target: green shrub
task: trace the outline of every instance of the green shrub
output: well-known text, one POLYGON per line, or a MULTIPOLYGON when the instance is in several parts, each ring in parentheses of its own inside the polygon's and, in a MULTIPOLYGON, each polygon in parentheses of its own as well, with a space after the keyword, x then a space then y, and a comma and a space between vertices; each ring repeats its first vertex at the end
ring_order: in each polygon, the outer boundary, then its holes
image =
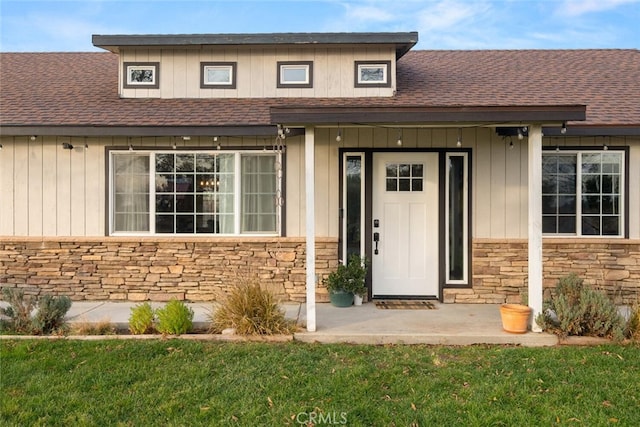
POLYGON ((29 295, 25 295, 23 290, 8 288, 2 288, 3 299, 10 305, 5 308, 0 307, 0 314, 8 318, 0 320, 0 330, 5 332, 29 334, 33 333, 33 326, 31 314, 37 305, 37 301, 35 297, 29 295))
POLYGON ((72 303, 69 297, 65 296, 56 297, 48 295, 43 295, 38 301, 38 309, 33 319, 34 328, 37 332, 46 334, 60 330, 65 326, 65 316, 70 308, 72 303))
POLYGON ((366 276, 368 263, 366 259, 354 254, 349 257, 347 264, 339 264, 336 270, 330 273, 328 277, 323 281, 329 292, 344 291, 363 296, 366 292, 365 280, 366 276))
POLYGON ((135 305, 137 306, 131 308, 131 313, 129 319, 129 328, 132 334, 136 335, 139 334, 146 334, 153 333, 154 329, 155 311, 147 301, 146 303, 135 305))
POLYGON ((48 295, 44 295, 39 298, 29 295, 25 295, 23 290, 17 289, 3 288, 3 298, 10 304, 5 308, 0 308, 0 313, 8 318, 0 321, 0 329, 8 332, 22 334, 48 334, 62 330, 66 327, 65 316, 72 304, 70 297, 64 296, 56 297, 48 295), (31 314, 35 311, 35 315, 31 314))
POLYGON ((210 317, 211 323, 211 332, 218 333, 228 328, 233 328, 238 335, 260 335, 291 334, 295 329, 295 322, 286 319, 284 312, 279 306, 271 292, 262 288, 258 282, 245 281, 238 284, 232 290, 213 311, 210 317))
POLYGON ((545 330, 564 336, 574 335, 581 336, 589 336, 610 337, 618 340, 623 338, 624 332, 624 321, 611 299, 603 292, 584 286, 582 279, 573 274, 560 279, 554 296, 545 302, 543 311, 536 319, 537 323, 545 330))
POLYGON ((189 332, 193 326, 193 318, 194 314, 193 310, 180 301, 174 299, 170 301, 163 307, 156 310, 157 322, 156 328, 160 333, 178 335, 189 332))

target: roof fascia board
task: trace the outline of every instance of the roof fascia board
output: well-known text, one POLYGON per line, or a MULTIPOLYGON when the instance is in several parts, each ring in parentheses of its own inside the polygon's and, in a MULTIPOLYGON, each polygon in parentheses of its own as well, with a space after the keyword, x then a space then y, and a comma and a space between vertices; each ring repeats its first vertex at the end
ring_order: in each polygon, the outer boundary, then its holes
MULTIPOLYGON (((138 137, 185 136, 264 136, 271 137, 277 135, 277 126, 245 127, 129 127, 124 126, 118 127, 68 126, 1 126, 0 131, 0 136, 58 136, 81 137, 116 136, 138 137)), ((562 134, 559 127, 542 127, 545 137, 598 136, 640 136, 640 126, 586 126, 569 124, 566 134, 562 134)), ((290 128, 290 137, 304 134, 304 128, 290 128)))
POLYGON ((498 106, 476 107, 399 107, 381 108, 371 107, 353 108, 349 107, 331 108, 321 108, 271 107, 271 123, 286 123, 291 125, 313 123, 319 124, 340 123, 385 124, 430 124, 439 123, 443 124, 468 123, 541 123, 572 121, 582 121, 586 119, 586 105, 568 105, 566 106, 536 106, 502 107, 498 106))
POLYGON ((0 136, 26 136, 37 135, 60 136, 84 136, 88 137, 109 136, 126 136, 130 137, 145 136, 261 136, 277 136, 277 129, 276 125, 256 126, 181 126, 13 126, 9 125, 0 127, 0 136))
POLYGON ((561 133, 561 129, 557 127, 551 128, 543 127, 544 137, 560 137, 583 136, 640 136, 640 126, 630 126, 626 125, 614 126, 588 126, 567 124, 567 129, 565 134, 561 133))
POLYGON ((298 47, 305 46, 351 44, 372 45, 394 45, 396 50, 396 59, 400 58, 418 42, 418 32, 373 32, 369 33, 274 33, 252 34, 187 34, 165 35, 92 35, 92 41, 93 45, 116 53, 120 47, 126 47, 199 46, 241 46, 294 45, 298 47))

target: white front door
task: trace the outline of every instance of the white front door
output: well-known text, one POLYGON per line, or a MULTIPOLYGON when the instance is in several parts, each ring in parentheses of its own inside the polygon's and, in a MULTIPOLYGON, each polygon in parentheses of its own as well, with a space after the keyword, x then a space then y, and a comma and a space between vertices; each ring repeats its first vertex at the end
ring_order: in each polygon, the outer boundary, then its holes
POLYGON ((439 296, 438 225, 438 153, 403 152, 401 153, 373 153, 373 220, 372 289, 373 297, 404 296, 439 296))

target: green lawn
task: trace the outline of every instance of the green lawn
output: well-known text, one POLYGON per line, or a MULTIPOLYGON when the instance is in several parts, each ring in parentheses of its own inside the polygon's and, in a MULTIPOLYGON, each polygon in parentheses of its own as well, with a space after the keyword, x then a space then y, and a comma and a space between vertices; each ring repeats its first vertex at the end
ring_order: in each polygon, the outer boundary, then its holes
POLYGON ((57 425, 71 426, 96 425, 166 426, 217 425, 259 426, 299 425, 310 420, 320 425, 405 426, 510 425, 640 425, 640 345, 619 346, 534 348, 491 346, 450 347, 432 346, 378 346, 200 342, 180 340, 124 341, 70 341, 2 340, 1 345, 0 425, 16 426, 57 425))

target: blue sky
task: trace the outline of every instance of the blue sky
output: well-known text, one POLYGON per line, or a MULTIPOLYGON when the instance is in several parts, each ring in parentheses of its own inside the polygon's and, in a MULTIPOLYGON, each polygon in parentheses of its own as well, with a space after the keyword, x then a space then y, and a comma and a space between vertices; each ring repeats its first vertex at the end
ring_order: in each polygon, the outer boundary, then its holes
POLYGON ((91 43, 91 34, 153 34, 303 32, 334 32, 419 31, 419 49, 526 49, 589 48, 638 48, 640 44, 640 0, 551 0, 537 1, 515 0, 313 0, 268 1, 264 0, 188 1, 91 0, 59 1, 0 0, 0 51, 98 51, 91 43))

